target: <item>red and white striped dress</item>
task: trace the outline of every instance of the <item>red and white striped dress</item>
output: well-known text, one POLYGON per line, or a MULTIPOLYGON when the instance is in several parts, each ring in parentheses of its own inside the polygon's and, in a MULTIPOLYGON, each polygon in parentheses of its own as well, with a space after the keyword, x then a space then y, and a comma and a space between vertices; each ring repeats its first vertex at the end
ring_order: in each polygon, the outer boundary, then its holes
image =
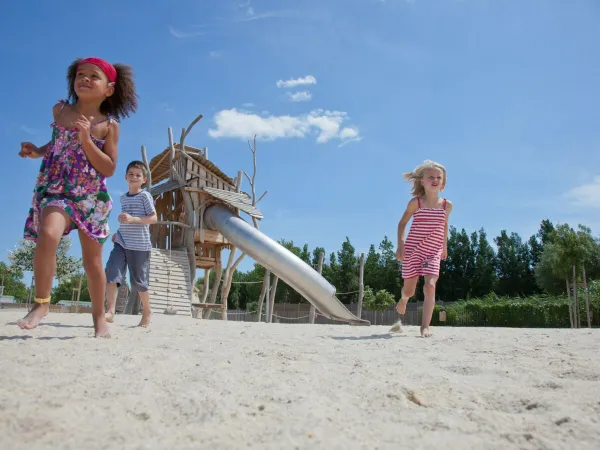
POLYGON ((403 279, 413 278, 419 276, 430 275, 439 276, 441 257, 443 249, 446 219, 447 215, 446 206, 446 199, 443 200, 443 208, 422 208, 418 197, 418 210, 413 214, 413 219, 405 244, 405 252, 402 264, 402 275, 403 279))

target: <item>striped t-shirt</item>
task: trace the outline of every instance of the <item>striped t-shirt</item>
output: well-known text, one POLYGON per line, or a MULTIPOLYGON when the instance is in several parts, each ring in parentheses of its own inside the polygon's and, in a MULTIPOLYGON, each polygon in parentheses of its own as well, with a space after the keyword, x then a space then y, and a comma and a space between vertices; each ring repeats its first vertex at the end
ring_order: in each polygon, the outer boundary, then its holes
MULTIPOLYGON (((148 251, 152 249, 148 224, 128 224, 120 223, 115 242, 127 250, 148 251)), ((121 211, 135 217, 144 217, 155 213, 155 209, 152 197, 149 192, 145 191, 135 194, 124 193, 120 198, 121 211)))

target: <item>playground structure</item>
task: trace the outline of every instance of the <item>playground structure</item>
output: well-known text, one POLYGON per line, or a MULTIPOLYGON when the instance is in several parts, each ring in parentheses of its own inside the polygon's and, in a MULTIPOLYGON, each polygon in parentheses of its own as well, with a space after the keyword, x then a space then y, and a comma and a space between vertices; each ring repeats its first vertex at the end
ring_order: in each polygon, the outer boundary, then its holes
MULTIPOLYGON (((256 165, 256 140, 251 148, 254 158, 253 176, 243 173, 249 181, 252 195, 242 191, 242 171, 233 180, 208 159, 208 148, 195 148, 185 144, 185 140, 194 126, 203 118, 200 114, 187 129, 182 129, 180 141, 176 143, 169 127, 169 146, 149 161, 145 149, 142 145, 142 158, 148 169, 147 187, 155 202, 158 221, 151 228, 152 252, 150 274, 150 305, 155 310, 164 310, 169 313, 202 316, 202 311, 220 310, 222 319, 227 320, 227 300, 235 268, 246 254, 277 276, 275 280, 280 278, 312 304, 319 314, 332 320, 365 325, 370 323, 352 314, 335 296, 335 288, 315 270, 275 241, 260 232, 258 224, 264 217, 256 205, 266 193, 257 199, 255 187, 256 165), (205 271, 205 290, 195 300, 194 283, 197 268, 205 271), (228 263, 223 267, 222 252, 229 249, 228 263), (239 217, 242 212, 250 216, 253 226, 239 217), (216 271, 213 286, 209 286, 210 270, 216 271), (222 303, 216 302, 220 286, 222 303), (234 261, 237 249, 243 253, 234 261)), ((137 293, 132 290, 125 312, 137 313, 137 293)), ((266 276, 263 291, 269 291, 270 276, 266 276)), ((270 305, 267 294, 267 311, 270 305)))

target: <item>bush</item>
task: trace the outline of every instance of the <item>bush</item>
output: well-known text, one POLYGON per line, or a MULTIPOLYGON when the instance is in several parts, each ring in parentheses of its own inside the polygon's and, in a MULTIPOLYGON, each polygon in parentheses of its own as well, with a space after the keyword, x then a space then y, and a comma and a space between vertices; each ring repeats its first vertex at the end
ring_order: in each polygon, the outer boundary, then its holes
MULTIPOLYGON (((444 326, 477 326, 541 328, 545 327, 560 328, 570 328, 568 297, 559 297, 543 296, 523 298, 503 298, 492 295, 482 299, 476 299, 458 302, 444 307, 436 305, 431 325, 444 326), (439 322, 439 312, 446 310, 446 322, 439 322)), ((600 326, 600 294, 600 285, 590 286, 590 310, 593 326, 600 326), (593 289, 598 288, 597 294, 593 289)), ((582 327, 587 326, 587 320, 585 300, 584 295, 578 295, 578 301, 582 327)))

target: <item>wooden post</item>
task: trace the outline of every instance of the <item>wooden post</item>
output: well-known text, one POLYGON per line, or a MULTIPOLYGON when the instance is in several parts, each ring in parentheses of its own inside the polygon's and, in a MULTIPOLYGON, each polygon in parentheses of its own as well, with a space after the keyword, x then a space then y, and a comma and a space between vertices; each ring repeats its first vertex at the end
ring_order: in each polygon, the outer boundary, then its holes
POLYGON ((82 285, 83 273, 80 277, 79 283, 77 291, 76 304, 76 313, 79 313, 80 300, 81 290, 82 285))
POLYGON ((152 176, 148 160, 145 146, 142 145, 141 148, 142 155, 142 159, 146 167, 147 175, 147 188, 148 192, 151 192, 152 180, 152 176))
POLYGON ((586 309, 588 328, 592 328, 592 321, 590 309, 590 304, 589 293, 587 288, 587 284, 585 266, 582 267, 583 283, 585 291, 586 309))
POLYGON ((359 279, 359 295, 357 311, 357 317, 361 319, 363 303, 364 295, 364 270, 365 256, 362 252, 360 256, 359 279))
POLYGON ((201 303, 206 303, 207 301, 208 296, 209 292, 210 276, 211 269, 205 269, 204 272, 205 274, 204 279, 204 283, 202 296, 201 303))
POLYGON ((569 316, 571 328, 574 328, 574 318, 573 307, 571 301, 571 289, 569 280, 567 275, 566 281, 566 285, 568 298, 569 316))
POLYGON ((272 318, 274 311, 274 307, 275 299, 279 277, 275 275, 272 286, 270 296, 269 316, 268 323, 272 323, 272 318))
MULTIPOLYGON (((216 303, 216 299, 218 294, 218 290, 221 282, 222 272, 222 263, 220 255, 217 257, 217 261, 215 269, 215 278, 214 283, 212 287, 210 296, 209 303, 216 303)), ((212 310, 208 307, 206 315, 209 316, 212 310)))
POLYGON ((574 265, 573 265, 573 294, 574 300, 575 322, 575 328, 580 328, 580 318, 578 301, 577 294, 576 270, 576 266, 574 265))
POLYGON ((266 271, 264 276, 260 296, 259 294, 258 309, 258 315, 257 322, 260 322, 262 319, 262 309, 267 287, 267 280, 270 279, 270 272, 266 271))
POLYGON ((271 278, 269 272, 269 276, 266 279, 266 322, 269 323, 271 318, 270 313, 270 284, 271 278))
MULTIPOLYGON (((309 321, 310 325, 315 323, 316 310, 315 306, 311 303, 310 305, 309 314, 309 321)), ((324 257, 324 252, 321 252, 319 256, 318 269, 317 269, 319 274, 322 274, 322 270, 324 257)))

